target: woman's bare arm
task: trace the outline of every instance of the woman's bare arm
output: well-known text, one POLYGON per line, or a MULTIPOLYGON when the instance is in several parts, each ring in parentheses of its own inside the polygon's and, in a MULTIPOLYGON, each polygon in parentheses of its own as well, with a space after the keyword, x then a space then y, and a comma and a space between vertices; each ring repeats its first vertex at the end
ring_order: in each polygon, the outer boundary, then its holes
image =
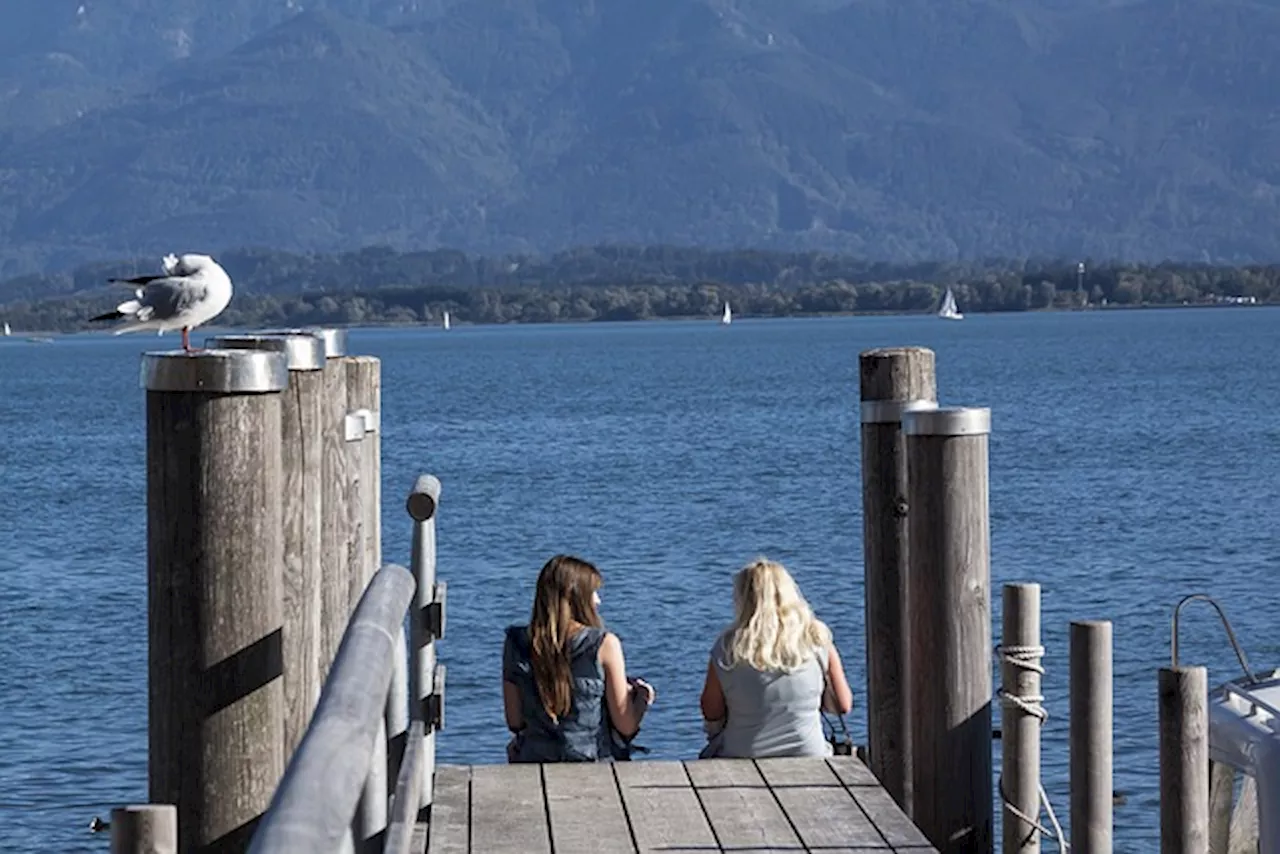
POLYGON ((825 710, 842 714, 848 714, 853 708, 853 695, 845 675, 839 654, 833 642, 828 649, 827 679, 829 690, 824 693, 823 706, 825 710))
POLYGON ((643 715, 655 697, 651 686, 641 680, 635 680, 634 688, 628 681, 626 674, 625 661, 620 641, 613 633, 607 633, 601 645, 599 655, 605 678, 605 700, 613 726, 624 737, 629 737, 638 732, 643 715))
POLYGON ((723 689, 715 669, 714 663, 710 658, 700 699, 701 712, 705 720, 712 721, 717 721, 725 718, 727 711, 723 689))
POLYGON ((520 693, 516 685, 504 679, 503 683, 503 698, 505 719, 508 727, 512 732, 517 732, 523 729, 525 725, 522 711, 520 693))

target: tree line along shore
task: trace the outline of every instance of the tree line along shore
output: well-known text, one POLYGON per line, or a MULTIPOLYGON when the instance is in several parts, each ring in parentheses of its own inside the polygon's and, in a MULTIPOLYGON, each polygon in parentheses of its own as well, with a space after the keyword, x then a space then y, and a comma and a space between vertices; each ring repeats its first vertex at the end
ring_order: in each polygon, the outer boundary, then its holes
MULTIPOLYGON (((823 253, 727 251, 673 247, 593 247, 542 257, 479 258, 450 250, 404 253, 381 247, 331 255, 309 255, 253 249, 218 254, 236 282, 236 294, 217 325, 241 327, 320 324, 439 324, 447 311, 455 323, 487 324, 706 318, 718 317, 727 300, 738 318, 932 312, 949 286, 965 313, 1280 303, 1280 265, 1233 266, 1169 262, 1145 264, 1035 259, 892 264, 823 253)), ((120 301, 122 289, 105 285, 107 277, 150 273, 151 260, 91 264, 66 272, 25 276, 0 283, 0 314, 15 329, 71 332, 91 328, 87 319, 120 301)))

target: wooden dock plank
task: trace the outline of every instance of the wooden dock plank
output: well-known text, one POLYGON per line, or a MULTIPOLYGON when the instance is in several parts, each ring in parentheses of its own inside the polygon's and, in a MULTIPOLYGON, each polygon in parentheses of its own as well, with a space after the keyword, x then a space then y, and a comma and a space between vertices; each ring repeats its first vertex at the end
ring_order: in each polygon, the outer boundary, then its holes
POLYGON ((435 798, 431 808, 427 848, 428 854, 470 854, 470 801, 471 767, 443 765, 436 768, 434 776, 435 798))
POLYGON ((805 850, 787 818, 752 761, 743 759, 717 759, 687 762, 686 768, 722 851, 779 852, 801 852, 805 850))
POLYGON ((634 854, 635 849, 612 766, 608 763, 588 764, 543 764, 542 771, 553 849, 558 854, 634 854))
POLYGON ((886 852, 893 850, 832 769, 825 762, 802 758, 757 759, 757 767, 806 847, 813 849, 847 848, 886 852))
POLYGON ((639 852, 661 851, 665 854, 703 852, 716 852, 720 849, 682 763, 673 761, 616 762, 614 770, 639 852))
POLYGON ((472 851, 487 854, 550 854, 551 848, 541 770, 537 764, 521 764, 507 765, 478 765, 472 767, 471 804, 473 819, 471 823, 472 851))
POLYGON ((834 757, 828 760, 828 765, 850 792, 856 801, 895 851, 926 852, 937 850, 902 811, 886 790, 880 787, 872 774, 861 761, 850 757, 834 757))

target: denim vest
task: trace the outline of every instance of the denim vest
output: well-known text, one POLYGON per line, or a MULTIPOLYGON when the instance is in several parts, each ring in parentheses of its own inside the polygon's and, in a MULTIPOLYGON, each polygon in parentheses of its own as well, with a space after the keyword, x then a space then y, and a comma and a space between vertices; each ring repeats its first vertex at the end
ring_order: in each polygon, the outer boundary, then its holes
POLYGON ((552 721, 543 706, 535 684, 531 661, 531 649, 527 626, 519 625, 507 627, 503 655, 503 679, 518 687, 525 728, 518 735, 512 761, 520 762, 594 761, 611 757, 609 729, 605 722, 603 669, 598 660, 598 652, 606 633, 604 629, 587 627, 582 629, 569 640, 572 687, 570 711, 556 722, 552 721))

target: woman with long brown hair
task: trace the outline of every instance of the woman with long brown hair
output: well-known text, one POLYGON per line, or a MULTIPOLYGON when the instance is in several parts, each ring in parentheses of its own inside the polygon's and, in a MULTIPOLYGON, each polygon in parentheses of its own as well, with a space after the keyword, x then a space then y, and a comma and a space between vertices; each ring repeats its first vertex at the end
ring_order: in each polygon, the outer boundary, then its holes
POLYGON ((506 723, 515 735, 507 751, 511 762, 595 761, 612 757, 610 726, 626 740, 634 736, 648 707, 656 699, 653 687, 640 679, 628 679, 620 640, 604 628, 598 609, 602 576, 596 567, 581 558, 558 554, 544 565, 538 577, 530 624, 510 626, 506 631, 503 659, 503 689, 506 723))

